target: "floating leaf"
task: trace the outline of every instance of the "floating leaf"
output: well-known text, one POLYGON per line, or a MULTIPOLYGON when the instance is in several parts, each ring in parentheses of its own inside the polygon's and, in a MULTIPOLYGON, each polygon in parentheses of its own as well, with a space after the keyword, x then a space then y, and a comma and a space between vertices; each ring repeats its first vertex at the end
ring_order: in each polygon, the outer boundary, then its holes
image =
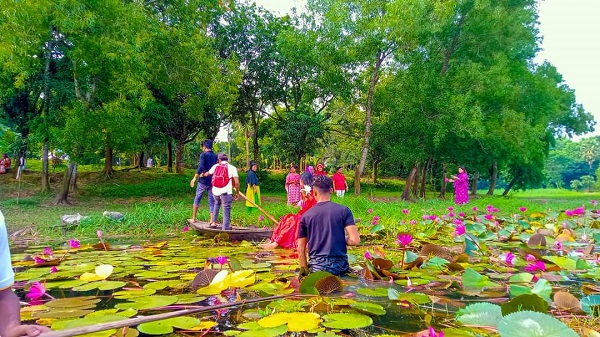
POLYGON ((232 273, 230 277, 231 278, 230 283, 230 287, 244 288, 255 283, 256 281, 256 273, 252 270, 240 270, 232 273))
POLYGON ((543 234, 537 233, 530 237, 527 243, 527 244, 530 248, 534 248, 542 246, 546 247, 545 246, 547 245, 545 236, 543 234))
POLYGON ((600 316, 600 295, 590 295, 581 299, 581 305, 583 310, 587 313, 591 315, 596 317, 600 316))
POLYGON ((502 318, 502 314, 501 307, 497 305, 485 302, 472 304, 463 309, 460 309, 457 313, 457 321, 465 325, 476 326, 489 326, 496 327, 502 318))
POLYGON ((448 249, 445 248, 434 244, 426 244, 422 246, 420 254, 424 256, 429 256, 440 257, 449 260, 451 259, 451 255, 448 249))
POLYGON ((324 278, 332 275, 331 273, 323 271, 316 271, 318 272, 311 273, 306 277, 302 281, 299 287, 299 292, 304 294, 308 294, 319 295, 319 293, 315 286, 316 282, 324 278))
POLYGON ((478 273, 474 270, 468 267, 463 274, 462 279, 463 289, 467 291, 471 291, 480 292, 487 288, 500 287, 500 285, 496 283, 489 281, 489 277, 478 273))
POLYGON ((128 290, 120 291, 113 293, 113 296, 118 299, 129 299, 138 297, 142 297, 152 295, 157 291, 153 289, 138 289, 136 290, 128 290))
POLYGON ((544 299, 539 296, 535 294, 524 294, 518 296, 507 302, 501 305, 502 314, 505 316, 512 313, 520 311, 533 311, 537 312, 546 313, 547 311, 548 303, 544 299))
POLYGON ((197 295, 193 293, 191 294, 177 294, 178 300, 175 304, 191 304, 200 302, 206 300, 206 297, 202 296, 197 296, 197 295))
POLYGON ((287 330, 291 332, 298 332, 311 330, 319 327, 321 320, 320 316, 315 313, 310 313, 297 312, 293 313, 277 313, 260 319, 257 323, 264 328, 271 328, 280 326, 283 324, 287 324, 287 330))
POLYGON ((315 283, 315 287, 320 295, 327 295, 335 292, 339 292, 343 290, 343 284, 340 278, 334 275, 330 275, 319 280, 315 283))
POLYGON ((386 313, 385 309, 380 305, 375 303, 367 302, 354 302, 356 303, 351 303, 350 306, 355 309, 365 312, 377 315, 385 315, 386 313))
POLYGON ((204 287, 209 285, 217 274, 218 274, 218 271, 213 269, 206 269, 201 271, 196 275, 196 276, 192 282, 192 289, 195 290, 201 287, 204 287))
POLYGON ((390 260, 380 258, 376 258, 371 261, 371 262, 375 268, 379 269, 380 270, 387 270, 392 268, 393 266, 393 262, 390 260))
POLYGON ((533 279, 533 275, 530 273, 519 273, 514 275, 509 278, 509 282, 516 283, 529 283, 533 279))
POLYGON ((99 281, 93 282, 76 287, 75 287, 71 290, 78 291, 87 291, 95 289, 104 290, 112 290, 120 288, 126 285, 126 283, 122 281, 107 281, 103 280, 105 281, 99 281))
POLYGON ((401 301, 405 301, 416 304, 424 304, 432 302, 428 295, 421 293, 399 293, 396 289, 390 288, 388 290, 388 297, 390 300, 401 301))
POLYGON ((144 289, 161 290, 165 289, 166 288, 174 288, 183 283, 179 280, 160 280, 162 281, 157 281, 145 284, 143 287, 144 289))
POLYGON ((198 318, 192 317, 182 316, 184 317, 178 317, 152 322, 144 323, 140 324, 137 328, 140 332, 151 335, 158 335, 167 334, 173 332, 173 327, 183 329, 189 329, 194 327, 201 323, 198 318))
POLYGON ((52 308, 65 308, 88 307, 90 306, 95 307, 97 303, 101 301, 101 299, 93 296, 87 296, 83 297, 73 297, 69 298, 55 299, 51 301, 45 303, 45 306, 52 308))
POLYGON ((357 294, 358 293, 365 296, 374 297, 388 297, 388 288, 376 287, 378 288, 360 288, 357 290, 357 294))
POLYGON ((132 302, 119 303, 114 307, 125 310, 130 308, 138 310, 150 309, 155 308, 167 306, 175 303, 179 300, 177 296, 151 295, 153 296, 149 296, 134 298, 131 299, 132 302))
POLYGON ((559 320, 551 316, 537 312, 529 311, 519 311, 506 316, 498 323, 498 331, 501 337, 578 337, 579 335, 559 320))
POLYGON ((352 313, 336 313, 323 316, 324 322, 321 322, 323 326, 336 329, 348 329, 363 328, 369 326, 373 324, 371 317, 362 314, 352 313))

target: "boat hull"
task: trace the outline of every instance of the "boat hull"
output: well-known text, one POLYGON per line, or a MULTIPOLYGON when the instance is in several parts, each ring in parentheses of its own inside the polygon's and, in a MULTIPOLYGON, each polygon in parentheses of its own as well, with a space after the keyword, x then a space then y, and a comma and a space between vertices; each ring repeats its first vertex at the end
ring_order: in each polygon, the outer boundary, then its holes
POLYGON ((197 221, 193 222, 190 218, 188 222, 193 229, 207 237, 214 237, 219 234, 226 233, 229 237, 229 241, 240 241, 244 240, 249 241, 263 241, 271 238, 273 230, 268 228, 265 229, 261 228, 252 228, 236 226, 232 226, 232 230, 224 230, 220 227, 214 228, 209 227, 209 222, 197 221))

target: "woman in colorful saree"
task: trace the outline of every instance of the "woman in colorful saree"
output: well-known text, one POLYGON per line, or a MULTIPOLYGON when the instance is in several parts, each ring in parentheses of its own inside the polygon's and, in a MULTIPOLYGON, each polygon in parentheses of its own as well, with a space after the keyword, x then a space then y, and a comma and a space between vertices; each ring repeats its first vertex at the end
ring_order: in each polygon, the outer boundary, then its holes
POLYGON ((455 195, 455 204, 459 205, 468 203, 469 199, 468 190, 468 175, 466 171, 464 166, 460 166, 458 169, 458 176, 452 175, 449 181, 454 183, 455 195))
POLYGON ((291 164, 290 171, 286 177, 285 186, 287 193, 287 204, 295 206, 299 203, 301 199, 301 195, 300 190, 301 190, 300 181, 300 174, 297 173, 297 166, 291 164))

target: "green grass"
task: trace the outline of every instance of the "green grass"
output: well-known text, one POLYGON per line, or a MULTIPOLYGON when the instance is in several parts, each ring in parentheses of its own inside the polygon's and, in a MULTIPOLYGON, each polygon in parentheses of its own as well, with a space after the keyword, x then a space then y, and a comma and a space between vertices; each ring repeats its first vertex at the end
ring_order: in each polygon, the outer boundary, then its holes
MULTIPOLYGON (((78 178, 79 188, 72 196, 73 205, 54 205, 55 194, 59 187, 62 172, 51 175, 52 193, 44 195, 39 193, 39 172, 28 171, 24 176, 20 187, 12 175, 0 175, 0 183, 3 188, 3 198, 0 202, 0 208, 5 215, 10 233, 26 227, 31 227, 43 238, 62 237, 60 215, 81 213, 90 217, 67 234, 80 237, 93 236, 99 228, 109 235, 161 236, 180 232, 190 215, 195 189, 188 186, 194 170, 187 170, 185 175, 169 173, 161 167, 147 170, 117 171, 114 177, 108 179, 98 171, 81 170, 78 178), (125 213, 125 219, 119 223, 102 217, 102 211, 115 211, 125 213)), ((493 205, 503 214, 519 213, 519 207, 527 207, 529 212, 546 212, 550 209, 558 211, 583 205, 591 206, 590 199, 600 199, 600 194, 547 189, 513 192, 508 197, 480 195, 474 197, 468 205, 454 206, 451 193, 446 200, 436 199, 437 193, 428 191, 428 199, 415 202, 406 202, 399 199, 404 184, 400 180, 382 179, 380 187, 362 183, 362 195, 358 197, 349 192, 342 200, 334 196, 333 200, 348 206, 353 212, 355 217, 362 219, 363 231, 367 231, 374 217, 379 216, 379 222, 391 232, 410 229, 410 220, 421 220, 423 215, 431 214, 440 215, 448 213, 448 206, 454 207, 454 213, 464 212, 471 215, 473 206, 483 212, 487 205, 493 205), (407 209, 409 213, 404 215, 402 209, 407 209)), ((281 173, 274 173, 261 183, 263 192, 263 208, 277 219, 288 213, 296 212, 297 208, 286 205, 286 198, 282 182, 285 176, 281 173)), ((260 212, 248 213, 241 198, 233 204, 232 221, 237 225, 274 226, 268 219, 259 220, 260 212)), ((203 199, 198 218, 208 220, 207 200, 203 199)))

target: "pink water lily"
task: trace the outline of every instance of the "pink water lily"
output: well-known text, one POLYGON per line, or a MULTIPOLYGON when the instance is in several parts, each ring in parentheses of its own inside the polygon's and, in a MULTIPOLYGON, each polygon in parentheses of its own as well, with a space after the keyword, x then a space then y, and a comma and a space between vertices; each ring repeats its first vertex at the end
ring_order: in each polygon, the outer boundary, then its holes
POLYGON ((398 234, 397 238, 396 243, 403 246, 407 246, 413 241, 413 237, 409 234, 398 234))
POLYGON ((563 246, 562 242, 561 242, 557 240, 557 242, 556 240, 553 246, 555 250, 563 250, 563 246))
POLYGON ((464 218, 465 217, 465 213, 463 212, 459 212, 458 214, 460 218, 464 218))
POLYGON ((370 208, 366 211, 370 214, 373 213, 373 209, 371 208, 370 208))
POLYGON ((34 256, 34 260, 35 264, 42 264, 46 262, 47 262, 47 261, 43 259, 38 256, 34 256))
POLYGON ((452 212, 450 212, 446 215, 448 215, 448 217, 452 218, 456 215, 452 212))
POLYGON ((595 207, 598 205, 598 201, 596 200, 591 200, 592 205, 595 207))
POLYGON ((576 208, 573 211, 573 213, 576 215, 584 215, 585 213, 585 211, 584 206, 581 206, 576 208))
POLYGON ((43 251, 43 255, 45 255, 49 256, 53 255, 53 252, 51 248, 49 247, 45 247, 43 251))
POLYGON ((364 254, 365 259, 370 260, 374 259, 373 258, 369 251, 365 251, 364 254))
POLYGON ((458 236, 465 234, 466 230, 465 225, 461 223, 460 223, 456 225, 455 230, 455 235, 458 236))
POLYGON ((374 216, 373 219, 375 221, 379 221, 380 219, 380 217, 378 216, 374 216))
POLYGON ((525 267, 525 270, 529 272, 544 271, 546 270, 546 266, 544 262, 538 260, 533 263, 529 264, 525 267))
POLYGON ((417 221, 415 220, 411 220, 410 223, 412 225, 416 225, 417 223, 417 221))
POLYGON ((183 233, 184 231, 184 233, 189 231, 189 226, 187 225, 185 225, 182 230, 183 233))
POLYGON ((58 272, 58 268, 55 266, 54 266, 50 268, 50 273, 54 273, 58 272))
POLYGON ((258 218, 259 221, 264 221, 264 219, 265 219, 263 215, 260 215, 258 218))
POLYGON ((71 249, 76 249, 80 248, 80 242, 78 240, 74 239, 70 239, 68 242, 71 249))
POLYGON ((218 264, 222 266, 223 265, 227 263, 228 261, 228 257, 226 256, 218 256, 216 259, 216 261, 218 264))
POLYGON ((40 299, 44 296, 46 292, 45 288, 41 285, 39 281, 36 281, 31 285, 29 290, 25 297, 29 298, 32 301, 36 301, 40 299))
POLYGON ((509 252, 508 253, 501 255, 501 257, 505 263, 509 266, 513 266, 513 262, 515 257, 513 253, 509 252))
POLYGON ((454 209, 454 207, 450 206, 448 207, 447 208, 448 211, 453 211, 454 209))
POLYGON ((520 206, 519 211, 524 212, 528 209, 525 207, 521 207, 520 206))
POLYGON ((488 214, 485 215, 484 218, 489 221, 491 221, 494 217, 493 215, 488 213, 488 214))
POLYGON ((102 230, 97 230, 96 235, 97 233, 97 237, 101 239, 103 234, 102 230))
POLYGON ((571 217, 572 215, 573 217, 575 213, 571 210, 565 210, 565 215, 571 217))
POLYGON ((532 254, 527 254, 526 256, 526 260, 530 262, 536 261, 536 260, 535 256, 531 255, 532 254))
POLYGON ((371 222, 371 226, 372 225, 374 226, 378 224, 378 221, 376 220, 372 220, 371 222))
POLYGON ((477 212, 478 210, 478 208, 477 207, 473 207, 472 210, 473 212, 477 212))
POLYGON ((410 210, 408 209, 402 209, 402 213, 406 215, 408 215, 410 212, 410 210))
POLYGON ((444 335, 443 331, 440 330, 439 333, 436 333, 435 329, 433 327, 429 327, 429 336, 423 336, 426 337, 444 337, 444 335))

